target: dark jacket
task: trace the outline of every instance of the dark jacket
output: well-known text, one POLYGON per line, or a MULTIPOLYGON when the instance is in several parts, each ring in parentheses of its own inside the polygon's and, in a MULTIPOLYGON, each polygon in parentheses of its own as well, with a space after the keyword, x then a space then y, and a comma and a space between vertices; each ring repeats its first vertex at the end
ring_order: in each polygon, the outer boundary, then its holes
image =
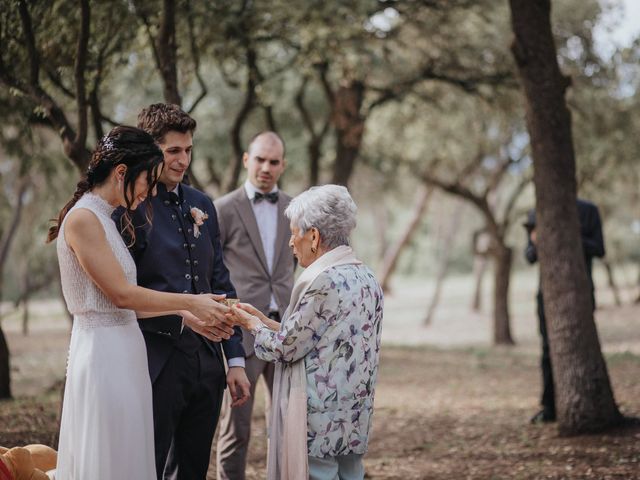
MULTIPOLYGON (((592 285, 592 259, 596 257, 600 258, 605 256, 605 249, 601 221, 598 209, 594 204, 584 200, 578 199, 577 204, 578 213, 580 228, 581 239, 588 275, 592 285)), ((538 260, 536 246, 531 242, 530 233, 536 227, 535 210, 530 210, 527 221, 524 225, 527 229, 527 246, 525 250, 525 256, 528 262, 532 264, 538 260)))
MULTIPOLYGON (((163 183, 158 183, 158 194, 141 205, 132 215, 136 235, 135 242, 129 249, 137 265, 137 281, 140 286, 160 291, 178 293, 211 293, 226 294, 230 297, 237 296, 228 271, 223 262, 216 211, 211 200, 202 192, 181 183, 179 187, 179 195, 167 191, 163 183), (200 234, 196 239, 193 220, 190 210, 194 206, 209 215, 200 228, 200 234), (151 202, 152 210, 151 226, 146 220, 146 202, 151 202)), ((182 322, 180 317, 172 315, 139 320, 139 324, 145 334, 152 380, 157 375, 171 353, 173 344, 180 337, 182 322), (158 342, 149 341, 157 336, 158 342)), ((234 335, 228 340, 221 343, 226 358, 244 357, 241 330, 236 327, 234 335)), ((219 356, 220 344, 203 339, 219 356)), ((116 211, 113 218, 119 223, 123 211, 116 211)))

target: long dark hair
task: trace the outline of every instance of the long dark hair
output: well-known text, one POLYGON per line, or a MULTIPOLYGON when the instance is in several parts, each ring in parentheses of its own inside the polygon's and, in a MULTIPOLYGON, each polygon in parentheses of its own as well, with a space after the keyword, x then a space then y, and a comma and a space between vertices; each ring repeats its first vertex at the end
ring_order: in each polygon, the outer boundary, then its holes
MULTIPOLYGON (((69 211, 86 192, 104 183, 117 165, 123 165, 127 167, 124 179, 124 194, 126 209, 121 221, 121 226, 129 238, 135 241, 135 234, 129 213, 134 200, 135 181, 141 173, 146 172, 148 184, 148 196, 152 192, 157 182, 160 167, 163 162, 163 154, 151 135, 140 129, 128 126, 117 126, 102 138, 93 154, 87 170, 78 183, 72 197, 64 206, 59 213, 58 218, 52 220, 53 224, 48 231, 47 243, 57 238, 60 226, 69 211)), ((147 202, 147 219, 151 217, 150 202, 147 202)))

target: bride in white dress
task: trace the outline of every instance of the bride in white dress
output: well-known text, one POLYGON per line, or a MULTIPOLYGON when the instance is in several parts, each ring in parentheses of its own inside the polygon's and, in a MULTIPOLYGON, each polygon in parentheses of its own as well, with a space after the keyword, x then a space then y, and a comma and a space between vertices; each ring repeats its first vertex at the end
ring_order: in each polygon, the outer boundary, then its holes
POLYGON ((135 316, 145 317, 144 312, 172 312, 182 314, 186 325, 205 334, 216 325, 217 334, 228 308, 217 302, 221 297, 213 295, 191 295, 156 292, 136 286, 136 267, 111 216, 114 209, 119 206, 132 210, 150 194, 155 194, 155 184, 162 167, 163 154, 146 132, 132 127, 116 127, 102 139, 90 163, 86 179, 79 182, 73 199, 61 210, 57 224, 50 228, 48 240, 56 239, 64 299, 74 318, 69 353, 60 434, 56 480, 156 480, 151 385, 148 372, 146 347, 135 316))

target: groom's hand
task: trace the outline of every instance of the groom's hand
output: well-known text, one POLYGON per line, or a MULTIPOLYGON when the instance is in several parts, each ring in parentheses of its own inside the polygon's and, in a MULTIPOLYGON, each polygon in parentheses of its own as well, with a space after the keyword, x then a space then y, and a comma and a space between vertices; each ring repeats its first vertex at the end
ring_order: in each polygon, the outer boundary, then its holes
POLYGON ((230 367, 227 373, 227 383, 232 400, 231 406, 235 407, 243 405, 250 397, 250 383, 246 375, 245 369, 242 367, 230 367))

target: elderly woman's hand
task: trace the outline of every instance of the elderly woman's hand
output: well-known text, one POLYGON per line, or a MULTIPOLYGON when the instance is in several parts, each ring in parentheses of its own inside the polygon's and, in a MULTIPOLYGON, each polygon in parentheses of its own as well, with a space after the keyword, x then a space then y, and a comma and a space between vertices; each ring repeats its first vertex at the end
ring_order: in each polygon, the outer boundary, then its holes
POLYGON ((229 313, 226 314, 229 319, 235 324, 243 327, 249 330, 253 330, 263 324, 263 323, 258 316, 264 317, 265 316, 251 305, 242 303, 238 303, 231 308, 229 313))
POLYGON ((236 307, 253 316, 257 317, 262 323, 266 323, 269 319, 262 312, 252 305, 248 303, 236 303, 236 307))

